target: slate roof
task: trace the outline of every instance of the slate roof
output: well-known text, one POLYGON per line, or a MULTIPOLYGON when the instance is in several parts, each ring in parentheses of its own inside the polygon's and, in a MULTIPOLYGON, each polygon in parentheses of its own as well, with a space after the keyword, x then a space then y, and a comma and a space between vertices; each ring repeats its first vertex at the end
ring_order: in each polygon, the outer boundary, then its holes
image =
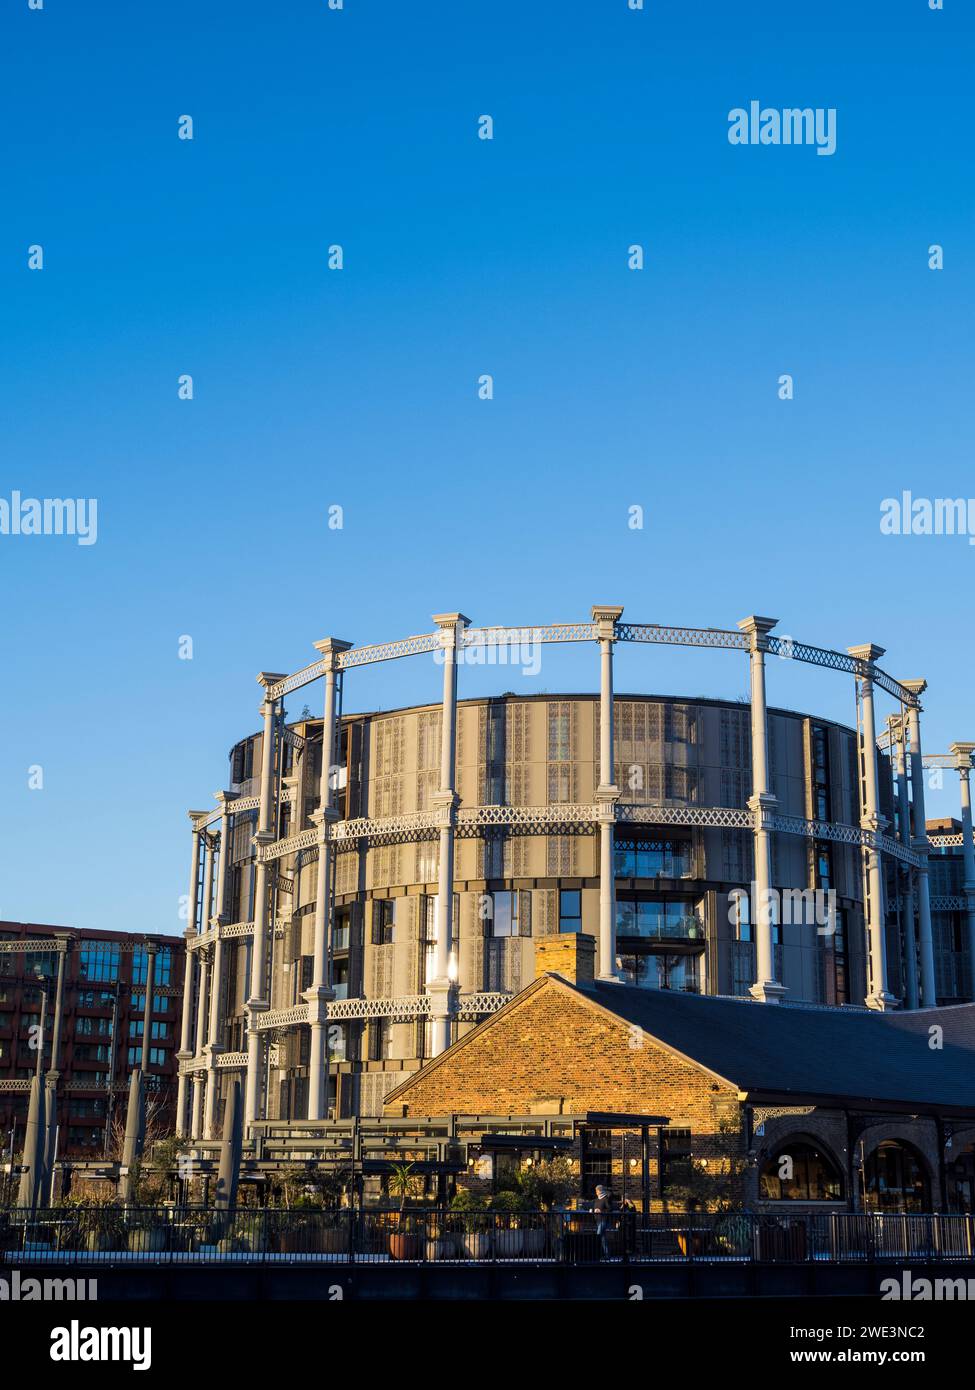
POLYGON ((828 1096, 950 1109, 975 1108, 975 1004, 913 1011, 878 1012, 798 1006, 597 983, 588 987, 569 986, 653 1037, 744 1090, 801 1096, 828 1096), (941 1051, 929 1046, 929 1029, 935 1024, 944 1029, 941 1051))

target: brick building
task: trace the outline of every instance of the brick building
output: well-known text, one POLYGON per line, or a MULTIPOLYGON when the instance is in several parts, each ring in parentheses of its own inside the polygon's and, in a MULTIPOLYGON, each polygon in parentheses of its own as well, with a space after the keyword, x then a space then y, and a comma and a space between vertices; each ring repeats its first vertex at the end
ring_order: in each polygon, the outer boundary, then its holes
POLYGON ((31 1079, 37 1067, 42 1009, 45 1020, 43 1070, 58 1092, 59 1155, 94 1158, 104 1155, 117 1119, 124 1121, 129 1075, 142 1060, 149 953, 154 950, 153 984, 146 1066, 151 1106, 159 1129, 172 1129, 185 947, 180 937, 99 931, 80 932, 49 925, 0 922, 0 1130, 5 1156, 18 1155, 23 1139, 31 1079), (52 1056, 61 968, 60 1035, 57 1058, 52 1056))
MULTIPOLYGON (((388 1095, 387 1116, 435 1116, 448 1114, 579 1115, 595 1112, 666 1116, 651 1157, 650 1189, 653 1209, 684 1206, 689 1193, 719 1191, 722 1181, 738 1188, 730 1196, 755 1210, 814 1210, 972 1211, 975 1174, 975 1005, 892 1013, 788 1004, 767 1008, 749 1000, 640 989, 593 979, 593 940, 576 934, 537 941, 539 976, 513 1000, 388 1095)), ((596 1124, 580 1127, 573 1155, 584 1194, 609 1177, 617 1195, 638 1164, 638 1134, 596 1124)))

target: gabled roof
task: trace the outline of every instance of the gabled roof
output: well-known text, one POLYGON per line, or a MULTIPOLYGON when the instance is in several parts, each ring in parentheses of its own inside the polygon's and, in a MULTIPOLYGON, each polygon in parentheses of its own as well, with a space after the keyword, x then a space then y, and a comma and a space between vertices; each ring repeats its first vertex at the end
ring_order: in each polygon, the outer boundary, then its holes
POLYGON ((886 1012, 780 1004, 763 1004, 749 1000, 598 983, 576 991, 699 1065, 723 1077, 743 1091, 845 1098, 953 1109, 975 1107, 975 1003, 940 1009, 886 1012), (941 1028, 941 1048, 931 1047, 932 1027, 941 1028))
POLYGON ((460 1048, 475 1046, 480 1036, 546 986, 569 990, 580 1000, 642 1029, 652 1039, 741 1091, 791 1099, 825 1099, 948 1111, 975 1110, 975 1003, 940 1009, 882 1013, 864 1010, 781 1004, 599 983, 580 988, 557 975, 544 975, 390 1094, 387 1102, 406 1093, 414 1081, 427 1076, 431 1067, 447 1064, 460 1048), (941 1047, 931 1047, 933 1027, 941 1029, 941 1047))

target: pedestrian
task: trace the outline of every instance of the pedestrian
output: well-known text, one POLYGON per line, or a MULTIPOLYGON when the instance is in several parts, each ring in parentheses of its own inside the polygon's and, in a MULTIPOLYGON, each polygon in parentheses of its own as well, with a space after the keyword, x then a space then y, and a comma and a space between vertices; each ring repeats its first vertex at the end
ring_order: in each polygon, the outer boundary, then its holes
POLYGON ((603 1183, 596 1186, 596 1198, 594 1206, 594 1211, 596 1215, 596 1233, 600 1243, 601 1254, 606 1258, 610 1258, 610 1252, 607 1232, 610 1224, 611 1204, 610 1190, 603 1183))

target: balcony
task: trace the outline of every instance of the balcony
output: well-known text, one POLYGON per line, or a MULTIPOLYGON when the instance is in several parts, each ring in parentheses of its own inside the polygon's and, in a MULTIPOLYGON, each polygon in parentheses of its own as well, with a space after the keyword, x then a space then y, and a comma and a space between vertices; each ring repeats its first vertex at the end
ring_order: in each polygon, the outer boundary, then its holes
POLYGON ((702 913, 694 903, 684 900, 617 899, 616 928, 618 936, 659 941, 671 941, 675 940, 704 943, 705 933, 702 913))

